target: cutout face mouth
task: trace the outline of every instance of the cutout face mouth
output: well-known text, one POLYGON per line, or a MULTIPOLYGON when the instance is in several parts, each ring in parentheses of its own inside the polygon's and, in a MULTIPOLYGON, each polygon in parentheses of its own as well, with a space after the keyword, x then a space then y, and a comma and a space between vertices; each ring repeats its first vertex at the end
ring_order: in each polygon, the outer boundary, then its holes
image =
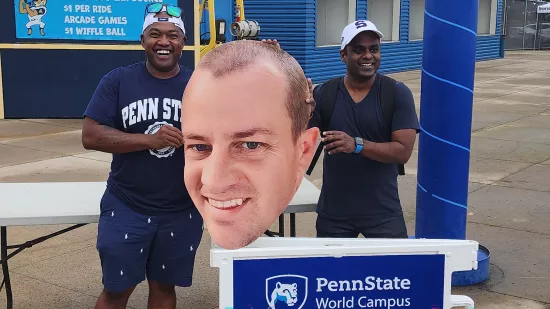
POLYGON ((251 199, 249 198, 243 198, 221 199, 217 199, 205 197, 206 200, 210 206, 215 208, 219 210, 231 210, 237 208, 242 207, 251 199))

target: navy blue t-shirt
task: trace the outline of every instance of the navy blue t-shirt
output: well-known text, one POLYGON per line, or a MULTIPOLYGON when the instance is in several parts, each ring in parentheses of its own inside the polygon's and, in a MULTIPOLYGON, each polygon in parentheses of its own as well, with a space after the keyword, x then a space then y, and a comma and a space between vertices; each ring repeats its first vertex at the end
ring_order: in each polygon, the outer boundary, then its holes
MULTIPOLYGON (((382 163, 354 153, 340 153, 329 155, 325 152, 323 164, 323 181, 321 193, 316 212, 321 216, 344 219, 361 217, 378 218, 385 218, 403 214, 398 193, 397 177, 398 173, 397 165, 382 163)), ((343 131, 352 137, 359 137, 372 142, 382 143, 391 141, 391 132, 402 129, 413 129, 420 130, 412 93, 408 87, 400 81, 396 85, 395 102, 391 128, 385 121, 379 96, 380 88, 380 74, 378 74, 372 87, 367 96, 360 103, 355 103, 345 86, 342 78, 337 93, 337 97, 329 126, 329 130, 343 131)), ((321 127, 321 116, 318 108, 309 123, 310 127, 321 127)), ((316 87, 313 94, 316 102, 321 102, 321 96, 324 84, 316 87)))
MULTIPOLYGON (((181 102, 185 88, 193 71, 182 66, 179 74, 169 79, 157 79, 147 71, 144 61, 132 65, 115 69, 104 76, 99 83, 84 114, 101 124, 115 128, 126 133, 153 134, 163 125, 172 125, 181 130, 181 102)), ((134 210, 149 215, 154 215, 194 207, 184 183, 184 154, 182 148, 167 147, 159 150, 146 150, 132 153, 114 154, 106 186, 134 210)))

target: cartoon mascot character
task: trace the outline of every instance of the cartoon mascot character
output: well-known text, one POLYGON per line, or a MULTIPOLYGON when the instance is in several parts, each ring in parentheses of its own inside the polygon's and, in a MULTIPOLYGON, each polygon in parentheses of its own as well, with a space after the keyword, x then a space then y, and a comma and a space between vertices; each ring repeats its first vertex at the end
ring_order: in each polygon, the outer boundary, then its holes
POLYGON ((32 25, 39 25, 41 35, 43 36, 45 35, 44 30, 45 24, 42 20, 43 16, 45 15, 47 11, 46 4, 47 0, 20 0, 19 9, 21 14, 27 14, 29 21, 26 25, 28 31, 28 35, 32 35, 32 25))

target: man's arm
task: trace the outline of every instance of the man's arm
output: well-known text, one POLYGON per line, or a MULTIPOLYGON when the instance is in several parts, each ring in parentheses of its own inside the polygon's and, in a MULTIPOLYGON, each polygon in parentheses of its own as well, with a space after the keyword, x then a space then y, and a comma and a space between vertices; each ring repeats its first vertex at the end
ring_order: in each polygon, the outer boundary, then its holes
POLYGON ((403 129, 392 132, 392 142, 382 143, 377 143, 364 140, 364 146, 360 153, 362 155, 373 160, 383 163, 397 163, 406 164, 411 156, 415 141, 417 132, 413 129, 403 129))
MULTIPOLYGON (((396 84, 396 91, 394 113, 392 121, 392 142, 379 143, 363 140, 363 148, 359 154, 363 156, 382 163, 397 163, 406 164, 411 156, 416 139, 416 135, 419 131, 419 125, 414 103, 414 99, 412 93, 408 87, 402 83, 396 84)), ((328 131, 324 139, 327 143, 326 149, 329 149, 329 154, 341 152, 353 153, 356 147, 354 138, 343 132, 337 131, 328 131)))
POLYGON ((82 139, 83 147, 88 150, 93 150, 110 153, 124 153, 140 151, 150 149, 152 144, 151 139, 152 135, 140 134, 135 134, 125 133, 110 126, 101 124, 89 117, 85 117, 84 120, 82 134, 82 139))
POLYGON ((27 13, 26 5, 24 1, 26 0, 20 0, 19 5, 19 10, 21 14, 27 13))
POLYGON ((177 148, 183 144, 183 138, 180 130, 170 125, 164 125, 154 134, 150 135, 146 134, 132 133, 126 133, 109 126, 100 124, 91 118, 87 117, 84 120, 82 139, 83 145, 85 149, 105 152, 110 153, 124 153, 135 152, 150 149, 159 149, 171 146, 177 148))

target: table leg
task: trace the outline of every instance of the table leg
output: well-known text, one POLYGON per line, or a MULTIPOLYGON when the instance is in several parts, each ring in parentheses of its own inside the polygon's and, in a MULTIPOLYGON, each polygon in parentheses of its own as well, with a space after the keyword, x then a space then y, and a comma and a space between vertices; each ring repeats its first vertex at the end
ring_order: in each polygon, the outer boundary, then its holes
POLYGON ((295 213, 290 213, 290 237, 296 237, 296 230, 295 213))
POLYGON ((284 214, 281 214, 279 217, 279 237, 284 237, 285 232, 283 231, 285 230, 284 225, 284 214))
POLYGON ((10 277, 9 276, 8 262, 7 245, 7 230, 5 226, 1 226, 0 229, 1 238, 0 241, 1 260, 4 279, 3 282, 5 284, 7 304, 7 309, 12 309, 13 305, 10 277))
MULTIPOLYGON (((59 231, 53 233, 21 244, 8 246, 7 243, 7 234, 5 226, 0 227, 1 238, 0 241, 1 261, 4 278, 2 284, 5 284, 7 300, 7 308, 12 309, 13 305, 12 293, 11 288, 11 283, 9 275, 8 260, 25 249, 49 239, 85 225, 87 224, 77 224, 59 231), (12 253, 8 255, 7 250, 10 249, 16 249, 12 253)), ((0 284, 0 291, 2 286, 0 284)))

